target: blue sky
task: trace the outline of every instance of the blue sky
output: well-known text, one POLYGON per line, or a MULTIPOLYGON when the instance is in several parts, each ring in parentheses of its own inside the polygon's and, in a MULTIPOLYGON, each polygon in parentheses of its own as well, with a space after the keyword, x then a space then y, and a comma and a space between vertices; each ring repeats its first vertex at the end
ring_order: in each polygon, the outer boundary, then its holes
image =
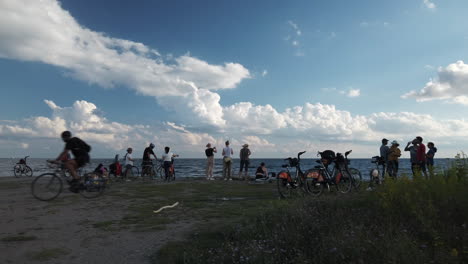
POLYGON ((406 142, 419 135, 437 144, 440 157, 451 157, 468 146, 468 122, 466 118, 468 103, 468 67, 463 61, 467 61, 468 45, 468 2, 459 0, 359 1, 344 4, 340 1, 101 1, 48 0, 27 5, 21 1, 5 0, 0 2, 0 87, 2 94, 0 101, 0 157, 28 155, 39 157, 54 156, 61 144, 58 136, 61 129, 68 129, 92 144, 94 157, 111 157, 130 146, 135 147, 137 155, 150 142, 155 142, 158 148, 168 145, 185 157, 203 157, 204 145, 209 142, 221 146, 225 139, 230 139, 235 149, 248 142, 257 157, 282 157, 303 149, 313 152, 329 148, 339 151, 354 148, 356 157, 368 157, 376 154, 382 137, 406 142))

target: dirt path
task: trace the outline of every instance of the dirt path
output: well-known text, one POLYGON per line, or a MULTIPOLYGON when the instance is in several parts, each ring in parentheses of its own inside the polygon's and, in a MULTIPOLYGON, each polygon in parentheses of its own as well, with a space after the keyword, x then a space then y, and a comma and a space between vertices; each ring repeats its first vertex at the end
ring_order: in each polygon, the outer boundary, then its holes
MULTIPOLYGON (((163 226, 155 230, 146 228, 143 232, 137 232, 131 228, 123 228, 119 223, 133 214, 127 210, 139 199, 118 195, 123 185, 112 186, 108 194, 96 199, 89 200, 65 190, 58 199, 52 202, 41 202, 32 197, 30 190, 31 179, 0 178, 0 253, 0 263, 32 263, 40 261, 46 263, 149 263, 149 257, 168 241, 180 240, 193 228, 197 221, 186 217, 169 221, 165 220, 163 226)), ((158 221, 157 216, 149 216, 152 221, 158 221)), ((158 205, 152 206, 155 210, 158 205)))

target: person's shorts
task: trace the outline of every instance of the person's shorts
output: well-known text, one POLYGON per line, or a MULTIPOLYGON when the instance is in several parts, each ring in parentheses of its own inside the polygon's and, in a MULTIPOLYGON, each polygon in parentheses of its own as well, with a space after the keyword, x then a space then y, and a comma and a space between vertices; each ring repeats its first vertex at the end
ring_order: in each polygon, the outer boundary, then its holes
POLYGON ((89 155, 85 154, 87 155, 83 155, 75 157, 75 160, 79 168, 80 167, 81 167, 88 163, 89 163, 90 159, 89 155))

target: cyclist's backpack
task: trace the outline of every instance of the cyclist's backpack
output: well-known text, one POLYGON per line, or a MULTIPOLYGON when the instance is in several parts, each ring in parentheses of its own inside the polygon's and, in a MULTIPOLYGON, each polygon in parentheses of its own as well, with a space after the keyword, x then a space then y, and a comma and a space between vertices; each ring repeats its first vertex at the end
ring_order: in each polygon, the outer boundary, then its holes
POLYGON ((82 142, 83 146, 83 150, 84 150, 89 153, 91 150, 91 146, 87 144, 85 143, 87 142, 82 141, 83 143, 82 142))
POLYGON ((85 151, 88 153, 91 151, 91 146, 87 144, 87 143, 82 140, 81 141, 81 145, 80 149, 84 150, 85 151))

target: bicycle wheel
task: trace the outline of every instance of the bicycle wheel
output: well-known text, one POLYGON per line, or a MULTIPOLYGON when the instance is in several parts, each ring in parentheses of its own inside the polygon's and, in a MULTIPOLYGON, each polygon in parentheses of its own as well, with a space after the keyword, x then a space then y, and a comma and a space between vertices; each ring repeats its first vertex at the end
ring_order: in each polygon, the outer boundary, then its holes
POLYGON ((143 180, 148 181, 154 179, 154 178, 156 174, 155 170, 154 170, 153 166, 145 166, 142 168, 142 172, 141 176, 143 180))
POLYGON ((170 170, 168 179, 166 180, 169 181, 174 181, 175 179, 175 171, 171 170, 170 170))
POLYGON ((361 173, 358 169, 354 168, 348 168, 349 172, 351 175, 353 183, 353 187, 356 189, 359 189, 360 186, 362 181, 362 177, 361 173))
POLYGON ((289 179, 290 177, 287 172, 280 172, 277 177, 277 190, 278 188, 279 197, 283 199, 286 198, 290 198, 292 194, 292 187, 288 181, 288 177, 289 179))
POLYGON ((43 201, 49 201, 55 199, 62 192, 63 188, 63 183, 61 179, 56 175, 52 173, 46 173, 39 176, 34 179, 31 185, 31 191, 33 196, 37 199, 43 201))
POLYGON ((28 166, 26 164, 23 171, 23 175, 27 176, 28 177, 32 177, 33 173, 32 169, 28 166))
POLYGON ((20 164, 16 164, 13 169, 14 175, 16 177, 20 177, 22 173, 22 166, 20 164))
POLYGON ((316 197, 320 196, 323 192, 324 187, 323 183, 321 183, 316 179, 307 179, 306 182, 308 191, 311 195, 316 197))
POLYGON ((164 168, 160 165, 155 169, 155 172, 156 178, 160 178, 162 180, 166 179, 165 178, 164 172, 164 168))
POLYGON ((347 193, 351 190, 352 186, 352 182, 351 175, 348 171, 344 170, 340 171, 339 170, 335 176, 334 181, 339 192, 340 191, 342 193, 347 193))
POLYGON ((95 198, 99 196, 104 192, 106 185, 106 180, 100 175, 92 173, 88 174, 86 174, 83 178, 83 185, 81 189, 80 188, 80 193, 83 197, 88 198, 95 198))
POLYGON ((124 177, 125 179, 134 180, 139 176, 139 171, 138 167, 134 166, 130 167, 132 168, 126 169, 124 177))

